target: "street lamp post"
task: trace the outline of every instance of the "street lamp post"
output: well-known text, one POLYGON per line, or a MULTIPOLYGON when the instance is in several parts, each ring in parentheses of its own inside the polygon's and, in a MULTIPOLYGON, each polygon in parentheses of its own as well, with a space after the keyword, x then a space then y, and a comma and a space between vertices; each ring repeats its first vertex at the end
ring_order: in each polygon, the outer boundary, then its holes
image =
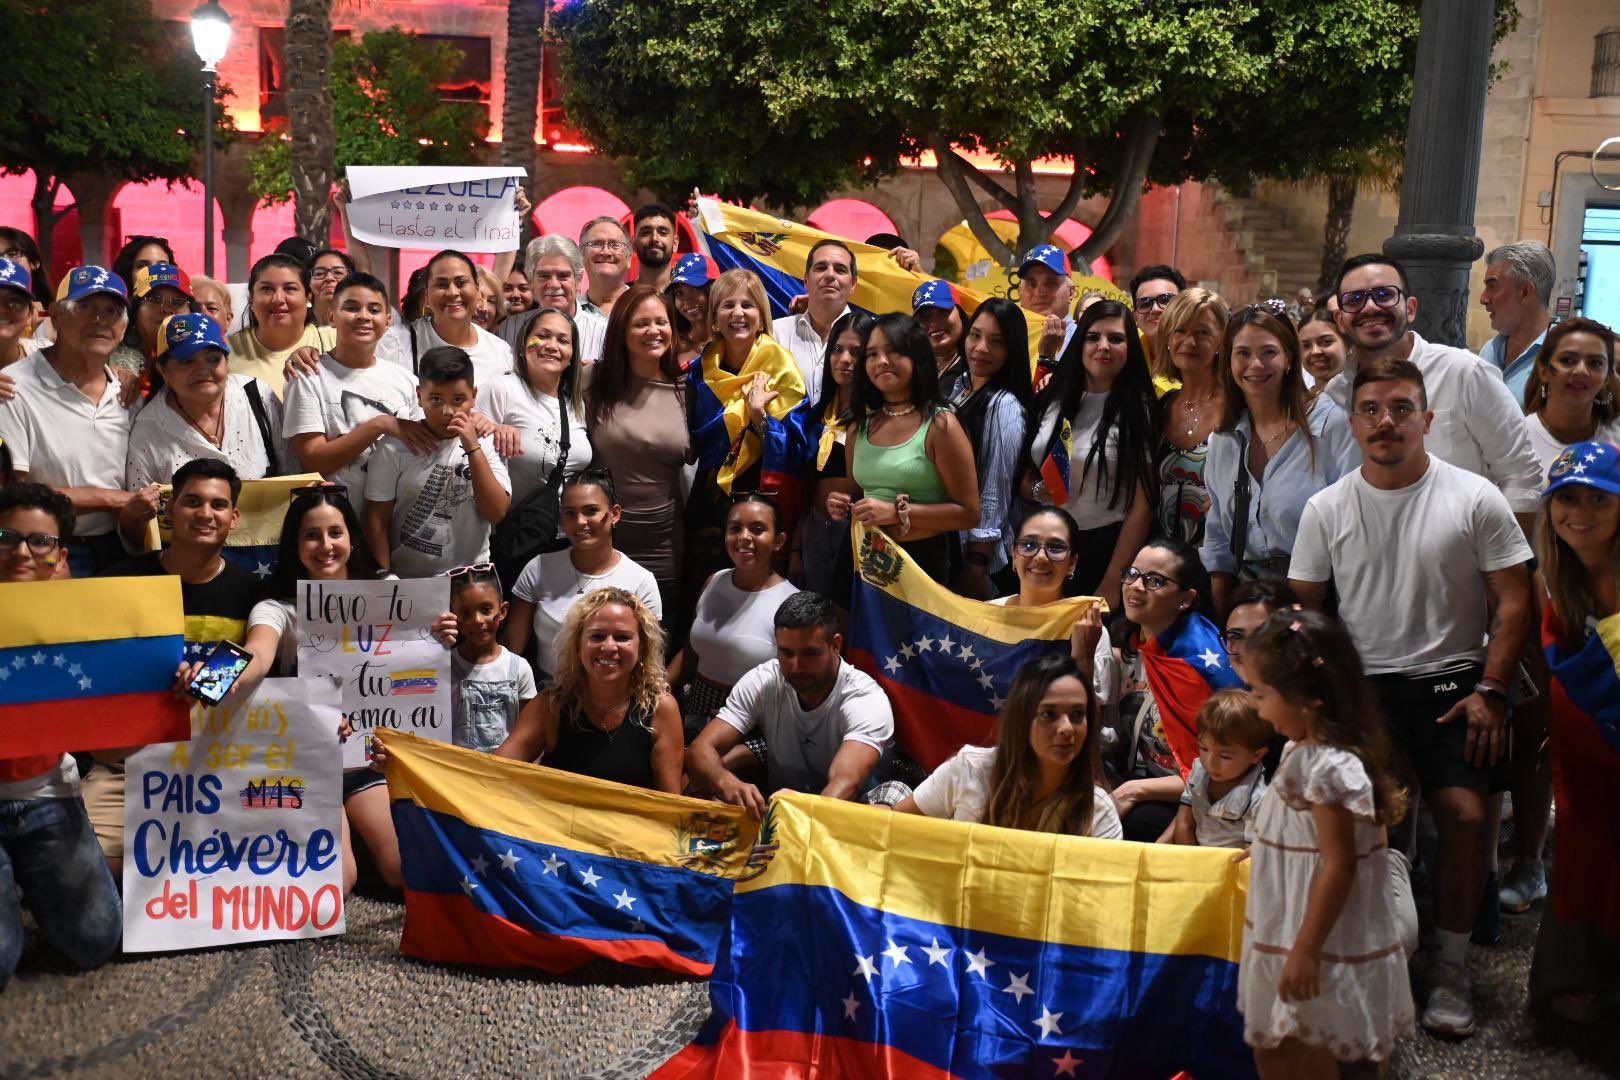
POLYGON ((192 13, 191 31, 194 48, 203 65, 205 75, 203 174, 205 206, 204 211, 204 275, 214 276, 214 222, 213 167, 217 66, 228 49, 232 30, 229 16, 216 0, 207 0, 192 13))

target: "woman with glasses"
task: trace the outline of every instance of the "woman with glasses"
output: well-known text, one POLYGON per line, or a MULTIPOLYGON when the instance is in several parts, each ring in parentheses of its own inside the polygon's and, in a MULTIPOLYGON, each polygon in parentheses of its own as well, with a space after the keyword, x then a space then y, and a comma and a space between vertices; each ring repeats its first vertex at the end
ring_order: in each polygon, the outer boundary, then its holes
POLYGON ((149 390, 155 391, 161 384, 161 377, 152 377, 150 363, 165 345, 160 340, 160 331, 166 319, 198 311, 188 275, 173 263, 159 262, 140 267, 132 280, 129 319, 123 344, 112 360, 113 366, 148 373, 149 390))
POLYGON ((1242 308, 1231 317, 1221 341, 1219 367, 1225 405, 1211 439, 1204 477, 1210 501, 1200 555, 1211 576, 1213 604, 1220 609, 1236 581, 1285 578, 1299 519, 1310 497, 1360 465, 1361 453, 1344 412, 1328 398, 1310 398, 1305 389, 1299 341, 1280 300, 1242 308))
POLYGON ((1248 680, 1243 667, 1243 650, 1245 641, 1278 609, 1298 604, 1298 598, 1284 580, 1250 580, 1237 585, 1227 597, 1226 615, 1220 636, 1233 669, 1246 684, 1248 680))
POLYGON ((1615 367, 1616 333, 1594 320, 1578 317, 1556 323, 1547 333, 1527 381, 1524 402, 1526 428, 1544 474, 1568 445, 1586 440, 1620 445, 1620 376, 1615 367))
POLYGON ((1179 381, 1180 386, 1160 399, 1162 440, 1158 455, 1159 490, 1158 529, 1163 535, 1197 545, 1202 540, 1209 499, 1204 479, 1211 437, 1228 404, 1219 368, 1219 352, 1229 313, 1225 301, 1210 291, 1194 287, 1176 294, 1163 314, 1156 336, 1154 376, 1179 381))
POLYGON ((260 258, 251 268, 249 280, 249 311, 246 327, 229 337, 232 373, 259 379, 280 394, 284 385, 284 369, 289 358, 301 348, 310 347, 312 357, 333 347, 335 335, 331 328, 317 326, 310 312, 310 277, 303 263, 291 255, 275 253, 260 258))
MULTIPOLYGON (((669 679, 672 690, 684 689, 683 727, 689 744, 718 712, 735 684, 750 670, 777 657, 774 617, 782 602, 799 590, 777 572, 774 565, 787 539, 775 501, 765 493, 751 492, 735 496, 726 519, 725 544, 732 566, 709 577, 698 598, 688 639, 669 666, 669 679)), ((744 755, 740 761, 726 760, 727 768, 747 763, 758 770, 760 754, 748 762, 754 739, 726 756, 744 755)))
POLYGON ((164 347, 155 360, 155 370, 164 388, 138 413, 131 431, 125 474, 126 488, 134 491, 151 484, 165 484, 179 467, 192 459, 209 458, 230 462, 241 479, 256 479, 287 472, 288 449, 281 437, 282 405, 276 394, 257 380, 228 373, 229 347, 219 326, 205 314, 182 314, 169 319, 164 330, 164 347))
POLYGON ((1033 503, 1060 502, 1081 529, 1076 542, 1077 572, 1068 586, 1071 595, 1098 594, 1117 612, 1120 602, 1119 573, 1153 527, 1153 457, 1158 434, 1152 385, 1135 322, 1122 303, 1104 299, 1083 312, 1056 374, 1041 395, 1032 414, 1040 418, 1026 440, 1020 493, 1033 503))
POLYGON ((313 302, 314 324, 324 327, 333 325, 335 321, 335 297, 338 284, 357 269, 354 260, 345 252, 331 248, 325 248, 316 252, 310 263, 309 275, 313 302))
POLYGON ((30 294, 39 314, 48 309, 54 298, 47 275, 42 255, 33 237, 26 232, 12 227, 0 226, 0 256, 20 265, 28 270, 31 279, 30 294))
POLYGON ((1120 715, 1124 756, 1113 798, 1124 825, 1126 839, 1155 842, 1172 827, 1186 780, 1197 757, 1196 713, 1214 690, 1242 686, 1220 642, 1209 601, 1209 578, 1191 545, 1173 540, 1154 540, 1142 548, 1122 574, 1124 614, 1130 625, 1121 652, 1124 668, 1120 715))

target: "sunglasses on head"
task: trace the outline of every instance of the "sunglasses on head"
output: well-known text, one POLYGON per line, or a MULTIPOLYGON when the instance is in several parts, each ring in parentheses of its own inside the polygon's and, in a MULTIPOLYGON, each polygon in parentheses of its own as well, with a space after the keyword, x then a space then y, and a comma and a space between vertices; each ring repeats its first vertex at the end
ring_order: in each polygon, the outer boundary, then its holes
POLYGON ((318 485, 303 486, 290 489, 289 494, 290 500, 303 496, 317 494, 347 496, 347 486, 330 482, 318 485))

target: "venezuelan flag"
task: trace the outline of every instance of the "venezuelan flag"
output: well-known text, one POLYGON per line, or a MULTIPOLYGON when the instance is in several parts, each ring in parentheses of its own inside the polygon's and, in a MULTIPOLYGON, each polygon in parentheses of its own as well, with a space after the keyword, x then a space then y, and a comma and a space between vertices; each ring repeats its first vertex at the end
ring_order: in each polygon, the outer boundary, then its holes
POLYGON ((1248 874, 1226 851, 1095 840, 928 819, 797 793, 780 793, 772 799, 748 877, 736 884, 730 941, 711 982, 711 1016, 695 1041, 652 1075, 659 1080, 748 1076, 865 1078, 1168 1077, 1187 1069, 1203 1080, 1254 1075, 1235 1000, 1248 874))
POLYGON ((185 643, 180 578, 166 575, 155 577, 64 580, 0 584, 0 700, 0 759, 186 740, 190 738, 189 707, 171 693, 185 643))
POLYGON ((597 957, 700 977, 711 974, 728 917, 734 878, 743 873, 757 827, 739 808, 596 780, 401 734, 390 734, 388 780, 405 879, 406 909, 400 952, 431 962, 531 968, 564 973, 597 957))
POLYGON ((1233 669, 1216 627, 1202 615, 1191 611, 1165 634, 1141 644, 1144 673, 1160 715, 1163 731, 1185 779, 1197 757, 1196 714, 1215 690, 1242 688, 1242 681, 1233 669))
MULTIPOLYGON (((823 239, 840 240, 855 254, 858 274, 850 305, 874 314, 894 312, 912 313, 911 294, 932 276, 902 269, 885 250, 822 231, 809 225, 706 198, 699 198, 697 221, 708 253, 723 270, 746 268, 761 276, 775 316, 784 316, 793 297, 805 294, 804 275, 810 248, 823 239)), ((953 287, 967 316, 989 295, 958 284, 953 287)), ((1037 356, 1042 320, 1025 311, 1030 331, 1030 355, 1032 364, 1037 356)))
MULTIPOLYGON (((230 533, 222 554, 230 561, 267 581, 274 571, 278 556, 280 534, 293 489, 323 483, 320 474, 310 473, 276 478, 243 480, 238 504, 240 522, 230 533)), ((157 550, 168 544, 172 530, 166 511, 148 523, 146 550, 157 550)), ((161 504, 166 508, 172 496, 172 486, 163 484, 160 491, 161 504)), ((356 500, 358 493, 349 492, 350 500, 356 500)))
POLYGON ((1073 439, 1071 422, 1065 418, 1060 418, 1057 432, 1053 439, 1046 458, 1041 465, 1039 472, 1048 494, 1055 505, 1062 506, 1068 502, 1070 491, 1072 448, 1073 439))
POLYGON ((967 599, 952 593, 914 565, 899 544, 880 531, 854 522, 851 529, 856 571, 848 659, 880 683, 893 705, 898 742, 924 768, 934 769, 966 744, 989 744, 995 729, 997 715, 1017 671, 1028 661, 1047 652, 1069 650, 1073 625, 1089 605, 1102 602, 1094 597, 1073 598, 1040 608, 999 606, 967 599))

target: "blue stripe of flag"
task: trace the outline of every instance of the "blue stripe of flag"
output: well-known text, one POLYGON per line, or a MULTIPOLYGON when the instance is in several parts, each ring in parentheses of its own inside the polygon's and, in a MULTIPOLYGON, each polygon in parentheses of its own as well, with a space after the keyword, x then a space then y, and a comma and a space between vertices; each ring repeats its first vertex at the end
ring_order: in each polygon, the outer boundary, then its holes
POLYGON ((179 635, 0 648, 0 705, 14 705, 53 701, 88 700, 108 695, 171 690, 183 654, 184 638, 179 635))

